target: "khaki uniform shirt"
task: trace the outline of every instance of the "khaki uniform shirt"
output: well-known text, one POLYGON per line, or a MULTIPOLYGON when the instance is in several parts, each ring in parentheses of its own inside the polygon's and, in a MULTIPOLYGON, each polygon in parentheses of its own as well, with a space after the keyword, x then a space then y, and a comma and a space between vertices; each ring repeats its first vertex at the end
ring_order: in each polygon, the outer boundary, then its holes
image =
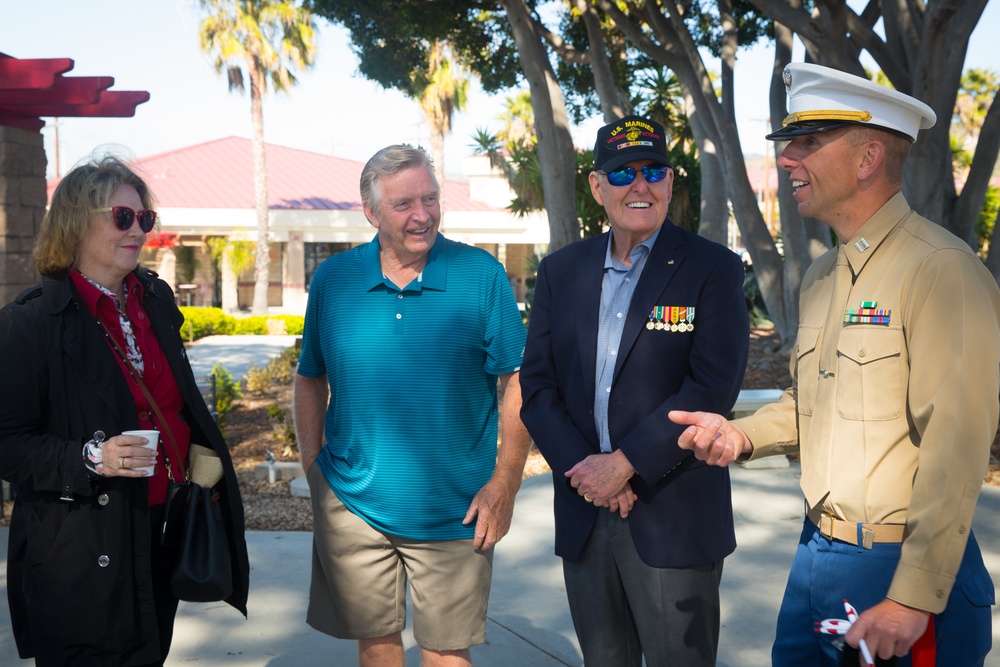
POLYGON ((888 597, 902 604, 935 613, 943 612, 961 561, 1000 413, 1000 291, 995 280, 964 242, 912 211, 901 194, 894 195, 848 242, 817 259, 806 272, 800 295, 800 320, 796 347, 790 363, 793 386, 776 402, 737 422, 754 444, 752 459, 799 450, 802 471, 801 486, 808 504, 849 522, 906 524, 906 536, 888 597), (824 331, 829 308, 858 310, 863 302, 877 302, 876 309, 888 311, 888 322, 845 323, 837 312, 835 330, 824 331), (846 305, 831 305, 838 253, 846 253, 854 279, 846 305))

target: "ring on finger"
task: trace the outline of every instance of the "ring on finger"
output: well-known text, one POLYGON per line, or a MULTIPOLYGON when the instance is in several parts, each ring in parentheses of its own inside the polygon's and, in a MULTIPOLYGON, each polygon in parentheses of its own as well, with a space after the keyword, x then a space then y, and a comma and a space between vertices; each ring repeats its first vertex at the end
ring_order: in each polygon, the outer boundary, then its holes
POLYGON ((120 457, 119 460, 119 468, 124 468, 124 457, 120 457))
POLYGON ((592 497, 591 499, 588 495, 584 494, 584 498, 586 502, 591 503, 592 501, 592 497))

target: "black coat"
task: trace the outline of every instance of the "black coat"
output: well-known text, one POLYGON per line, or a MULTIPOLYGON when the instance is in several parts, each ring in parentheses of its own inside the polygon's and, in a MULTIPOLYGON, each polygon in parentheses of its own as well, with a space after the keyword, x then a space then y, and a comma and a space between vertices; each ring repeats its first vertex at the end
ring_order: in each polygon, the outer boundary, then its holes
MULTIPOLYGON (((138 427, 134 400, 128 384, 97 323, 82 303, 68 275, 44 277, 40 287, 24 293, 0 312, 0 477, 15 486, 16 494, 9 535, 7 589, 14 635, 21 658, 36 656, 39 664, 128 665, 157 662, 160 654, 150 578, 150 538, 147 483, 128 478, 94 478, 83 465, 82 446, 99 429, 110 437, 138 427)), ((249 575, 242 501, 228 449, 200 394, 179 333, 183 319, 168 285, 141 267, 135 271, 145 290, 143 305, 186 403, 184 417, 192 429, 192 441, 211 447, 223 458, 225 477, 219 487, 233 561, 234 592, 227 602, 245 615, 249 575)))

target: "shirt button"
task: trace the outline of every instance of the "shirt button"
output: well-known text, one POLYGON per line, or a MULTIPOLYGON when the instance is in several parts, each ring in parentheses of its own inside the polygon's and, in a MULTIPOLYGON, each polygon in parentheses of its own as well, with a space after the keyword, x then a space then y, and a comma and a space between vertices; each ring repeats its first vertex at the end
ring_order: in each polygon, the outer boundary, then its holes
POLYGON ((964 526, 960 526, 958 531, 960 535, 964 535, 964 534, 966 531, 966 527, 964 526))
POLYGON ((144 314, 141 310, 138 314, 138 318, 141 320, 144 319, 145 315, 144 314))
POLYGON ((609 387, 605 390, 609 395, 610 391, 610 387, 609 387))
POLYGON ((396 319, 398 320, 402 318, 402 315, 398 313, 396 315, 396 319))
POLYGON ((403 295, 401 293, 397 295, 398 300, 403 298, 403 295))
POLYGON ((616 317, 620 319, 623 315, 621 312, 618 312, 616 315, 616 317))
POLYGON ((149 420, 149 412, 145 410, 140 410, 137 416, 140 421, 145 421, 149 420))
POLYGON ((866 350, 863 348, 859 350, 859 356, 862 357, 862 358, 866 356, 866 350))
POLYGON ((103 493, 99 495, 98 499, 98 503, 102 506, 106 506, 109 502, 109 498, 108 494, 104 493, 103 493))
POLYGON ((98 560, 99 566, 103 568, 108 566, 110 563, 110 558, 105 555, 101 555, 98 560))

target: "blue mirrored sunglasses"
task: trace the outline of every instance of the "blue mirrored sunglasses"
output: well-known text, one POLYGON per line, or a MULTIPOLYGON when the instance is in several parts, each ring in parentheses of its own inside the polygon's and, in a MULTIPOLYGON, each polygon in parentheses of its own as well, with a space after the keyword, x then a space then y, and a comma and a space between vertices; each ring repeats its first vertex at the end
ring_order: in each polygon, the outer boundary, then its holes
MULTIPOLYGON (((637 174, 635 169, 631 167, 626 167, 621 169, 609 172, 603 172, 607 177, 610 184, 614 186, 624 186, 632 184, 637 174)), ((668 170, 668 166, 662 165, 646 165, 641 168, 643 178, 649 183, 655 183, 664 179, 668 170)))

